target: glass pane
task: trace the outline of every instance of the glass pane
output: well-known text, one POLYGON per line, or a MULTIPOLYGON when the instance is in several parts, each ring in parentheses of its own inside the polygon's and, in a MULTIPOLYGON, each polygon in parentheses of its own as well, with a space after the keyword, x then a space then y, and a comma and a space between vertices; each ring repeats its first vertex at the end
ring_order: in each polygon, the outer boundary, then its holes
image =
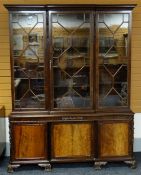
POLYGON ((62 13, 58 14, 52 14, 52 27, 53 49, 53 69, 54 91, 54 108, 87 108, 92 106, 92 99, 90 93, 90 36, 90 17, 89 13, 77 13, 73 14, 67 13, 62 13))
POLYGON ((99 106, 127 106, 128 104, 128 74, 127 70, 128 64, 128 28, 128 18, 129 18, 128 14, 113 14, 109 13, 111 14, 99 14, 99 19, 98 23, 99 31, 99 106))
POLYGON ((116 58, 122 56, 127 56, 128 54, 128 14, 100 14, 99 17, 99 56, 101 56, 108 59, 109 57, 116 58))
POLYGON ((43 22, 44 22, 42 13, 26 13, 27 12, 20 14, 21 13, 12 14, 12 18, 13 44, 13 50, 14 70, 15 92, 15 108, 44 108, 45 104, 44 83, 44 50, 43 37, 44 39, 43 30, 43 22))

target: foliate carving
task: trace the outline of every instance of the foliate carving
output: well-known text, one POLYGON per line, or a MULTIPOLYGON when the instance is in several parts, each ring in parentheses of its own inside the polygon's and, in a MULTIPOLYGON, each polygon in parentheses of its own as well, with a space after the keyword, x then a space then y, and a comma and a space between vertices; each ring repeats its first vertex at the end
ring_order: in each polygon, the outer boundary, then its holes
POLYGON ((107 164, 107 162, 104 162, 100 161, 102 162, 98 161, 100 162, 95 162, 94 165, 95 170, 101 170, 101 166, 103 166, 107 164))
POLYGON ((10 121, 10 118, 9 120, 9 134, 10 148, 10 155, 13 156, 12 153, 12 139, 13 141, 12 135, 13 137, 12 130, 12 125, 10 121))
POLYGON ((134 160, 130 160, 128 161, 123 161, 127 164, 130 165, 131 168, 134 169, 136 168, 136 161, 134 160))
POLYGON ((14 168, 17 168, 21 165, 17 164, 9 164, 7 170, 8 173, 13 173, 14 172, 14 168))
POLYGON ((37 165, 43 168, 45 168, 45 171, 50 172, 51 170, 51 164, 49 163, 45 164, 39 164, 37 165))
POLYGON ((134 153, 132 152, 133 148, 134 136, 134 126, 133 128, 134 124, 134 122, 133 118, 134 120, 133 116, 129 124, 129 146, 130 146, 129 150, 129 154, 130 154, 134 153))

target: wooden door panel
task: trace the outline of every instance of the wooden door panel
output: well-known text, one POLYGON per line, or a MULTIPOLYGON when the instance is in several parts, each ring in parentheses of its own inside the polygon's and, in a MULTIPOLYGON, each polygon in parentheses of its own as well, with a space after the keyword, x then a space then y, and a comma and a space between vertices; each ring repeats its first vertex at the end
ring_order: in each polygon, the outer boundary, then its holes
POLYGON ((14 125, 13 128, 13 136, 14 148, 15 152, 14 153, 14 157, 17 159, 28 159, 45 158, 46 156, 46 148, 47 150, 46 141, 47 137, 46 136, 46 126, 42 124, 36 125, 38 124, 27 124, 23 125, 23 124, 21 125, 14 125))
POLYGON ((53 135, 52 136, 52 140, 53 156, 57 158, 58 157, 78 157, 87 156, 91 156, 91 149, 92 131, 92 125, 87 123, 71 124, 64 124, 58 123, 60 124, 54 124, 52 130, 53 135))
POLYGON ((122 156, 128 156, 129 154, 129 123, 125 122, 125 123, 120 122, 116 123, 107 123, 109 122, 105 123, 103 122, 99 124, 99 142, 100 146, 99 155, 101 157, 105 157, 122 156))

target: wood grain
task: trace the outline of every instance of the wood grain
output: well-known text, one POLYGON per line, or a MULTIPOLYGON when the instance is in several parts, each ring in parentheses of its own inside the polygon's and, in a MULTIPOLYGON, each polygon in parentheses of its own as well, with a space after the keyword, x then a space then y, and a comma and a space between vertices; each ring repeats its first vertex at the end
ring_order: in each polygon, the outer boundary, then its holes
POLYGON ((90 156, 91 154, 91 149, 92 125, 90 124, 80 123, 82 124, 63 124, 59 123, 61 124, 54 124, 53 127, 52 145, 54 152, 54 157, 71 157, 86 156, 90 156))
POLYGON ((45 141, 46 135, 46 126, 44 125, 26 125, 22 124, 24 125, 14 125, 13 128, 13 141, 15 149, 15 153, 14 157, 17 159, 28 159, 32 158, 33 159, 40 158, 44 158, 46 154, 46 150, 47 150, 45 141))
POLYGON ((104 123, 104 122, 99 125, 99 129, 100 135, 99 134, 100 144, 100 149, 99 151, 100 157, 104 157, 109 156, 107 157, 114 156, 125 156, 129 154, 128 145, 129 135, 129 128, 128 123, 104 123))

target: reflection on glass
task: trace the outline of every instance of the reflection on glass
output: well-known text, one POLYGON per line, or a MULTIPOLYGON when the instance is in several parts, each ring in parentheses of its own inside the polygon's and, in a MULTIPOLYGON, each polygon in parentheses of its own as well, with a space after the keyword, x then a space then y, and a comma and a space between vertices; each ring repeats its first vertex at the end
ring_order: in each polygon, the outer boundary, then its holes
POLYGON ((52 27, 53 49, 53 68, 54 90, 54 108, 87 108, 92 106, 90 92, 90 42, 89 44, 90 36, 90 17, 89 13, 77 13, 73 14, 65 13, 67 14, 61 13, 57 14, 55 12, 52 16, 52 27))
POLYGON ((37 14, 33 12, 34 13, 28 13, 22 14, 18 13, 12 14, 12 18, 13 46, 14 71, 15 91, 15 108, 44 108, 45 103, 44 86, 44 55, 43 34, 43 14, 41 13, 37 13, 37 14))
POLYGON ((100 14, 99 17, 99 34, 100 38, 99 43, 99 55, 103 57, 114 57, 127 56, 128 52, 127 53, 128 39, 128 14, 100 14))
POLYGON ((128 52, 128 28, 129 18, 128 14, 109 14, 105 13, 107 14, 99 14, 99 19, 98 23, 99 29, 99 106, 106 106, 104 107, 113 106, 127 106, 128 104, 128 85, 127 78, 128 80, 127 74, 128 58, 127 60, 128 52))

